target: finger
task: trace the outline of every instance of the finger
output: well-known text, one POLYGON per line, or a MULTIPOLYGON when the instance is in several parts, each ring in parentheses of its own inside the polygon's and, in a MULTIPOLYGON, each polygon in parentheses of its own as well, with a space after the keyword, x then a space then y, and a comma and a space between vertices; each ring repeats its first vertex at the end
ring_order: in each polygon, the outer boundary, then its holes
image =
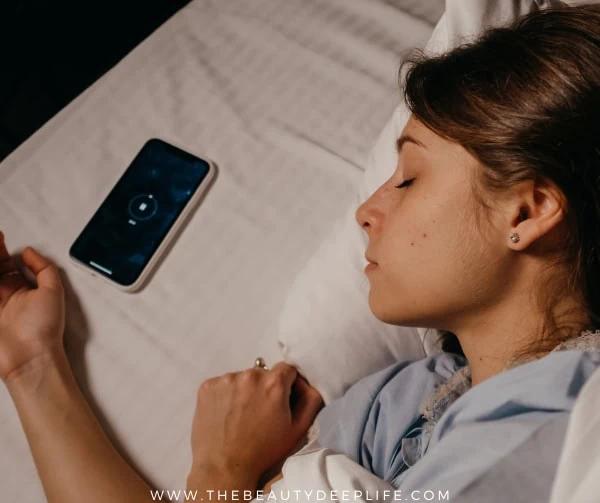
POLYGON ((16 270, 8 273, 0 273, 0 305, 2 305, 17 291, 27 286, 27 282, 24 276, 20 270, 16 270))
POLYGON ((20 270, 15 259, 10 256, 5 258, 0 259, 0 275, 6 275, 11 273, 14 271, 18 271, 20 270))
POLYGON ((298 433, 303 434, 310 426, 321 409, 324 405, 323 399, 317 389, 311 386, 304 378, 299 378, 295 384, 295 390, 298 398, 292 412, 292 424, 299 429, 298 433))
POLYGON ((283 361, 276 363, 268 372, 277 373, 281 373, 284 377, 285 387, 289 396, 291 390, 297 375, 297 368, 283 361))
POLYGON ((21 269, 14 258, 10 257, 0 260, 0 281, 4 282, 6 285, 19 286, 17 287, 25 286, 26 284, 25 278, 21 269))
POLYGON ((15 271, 21 272, 16 262, 12 257, 8 251, 5 244, 4 236, 2 232, 0 232, 0 276, 5 275, 9 275, 15 271))
POLYGON ((7 250, 5 243, 4 235, 0 230, 0 261, 6 258, 7 258, 11 257, 7 250))
POLYGON ((323 406, 324 402, 320 393, 315 387, 310 385, 304 376, 299 374, 297 379, 294 385, 296 393, 299 397, 309 395, 311 395, 311 398, 322 404, 323 406))
POLYGON ((26 286, 26 280, 21 270, 16 262, 8 252, 4 239, 4 235, 0 231, 0 303, 2 303, 12 295, 16 291, 26 286))
POLYGON ((43 256, 33 248, 29 246, 23 250, 22 258, 25 264, 35 275, 39 287, 62 291, 63 285, 55 265, 48 259, 43 256))

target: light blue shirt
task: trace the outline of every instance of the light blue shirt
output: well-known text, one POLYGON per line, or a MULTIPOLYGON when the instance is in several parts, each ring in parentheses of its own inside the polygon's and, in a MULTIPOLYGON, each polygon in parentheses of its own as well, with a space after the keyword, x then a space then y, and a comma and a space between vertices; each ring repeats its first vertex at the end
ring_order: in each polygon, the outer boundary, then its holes
POLYGON ((419 414, 419 404, 433 393, 438 385, 446 381, 468 362, 464 357, 449 353, 440 353, 418 361, 398 362, 357 382, 345 394, 322 409, 318 416, 320 444, 346 455, 405 494, 414 490, 449 491, 450 501, 472 502, 517 501, 529 502, 548 501, 563 442, 570 411, 580 390, 587 380, 600 365, 600 351, 566 350, 551 353, 540 359, 518 366, 489 378, 469 389, 449 405, 430 433, 423 432, 424 417, 419 414))

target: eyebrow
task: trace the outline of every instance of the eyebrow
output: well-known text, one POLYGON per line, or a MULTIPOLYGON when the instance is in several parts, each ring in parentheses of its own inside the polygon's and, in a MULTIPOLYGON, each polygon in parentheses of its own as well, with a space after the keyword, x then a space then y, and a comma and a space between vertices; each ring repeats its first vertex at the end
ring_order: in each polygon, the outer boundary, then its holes
POLYGON ((405 143, 410 142, 422 147, 423 148, 427 149, 427 147, 421 142, 413 137, 409 135, 401 135, 396 141, 396 147, 399 154, 402 148, 405 143))

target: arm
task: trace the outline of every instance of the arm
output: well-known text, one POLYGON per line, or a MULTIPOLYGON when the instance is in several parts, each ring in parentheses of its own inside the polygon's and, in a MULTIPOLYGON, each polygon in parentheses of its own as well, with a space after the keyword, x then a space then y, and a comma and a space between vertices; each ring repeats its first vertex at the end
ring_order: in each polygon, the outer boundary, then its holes
MULTIPOLYGON (((16 406, 48 503, 100 502, 131 503, 156 500, 150 493, 150 487, 116 451, 98 423, 76 383, 64 350, 64 296, 62 284, 55 265, 29 246, 23 252, 23 262, 36 275, 37 287, 31 288, 14 260, 8 253, 0 231, 0 376, 16 406)), ((257 490, 260 475, 286 456, 306 431, 322 405, 321 396, 301 378, 293 367, 281 362, 268 371, 253 369, 207 380, 200 386, 192 433, 193 464, 187 482, 188 489, 196 489, 201 494, 207 491, 257 490), (291 387, 298 391, 298 402, 290 407, 291 387)))
POLYGON ((131 503, 151 500, 149 488, 139 475, 127 464, 110 443, 86 402, 73 376, 63 345, 64 321, 64 297, 62 284, 57 270, 53 264, 29 246, 22 253, 24 264, 36 275, 37 288, 31 288, 14 260, 8 253, 0 231, 0 377, 5 384, 18 412, 48 503, 102 502, 131 503))
POLYGON ((127 503, 150 501, 150 488, 138 474, 128 465, 111 444, 89 407, 74 378, 65 353, 62 349, 47 355, 39 364, 18 376, 11 378, 6 384, 17 410, 47 498, 48 503, 102 502, 127 503))

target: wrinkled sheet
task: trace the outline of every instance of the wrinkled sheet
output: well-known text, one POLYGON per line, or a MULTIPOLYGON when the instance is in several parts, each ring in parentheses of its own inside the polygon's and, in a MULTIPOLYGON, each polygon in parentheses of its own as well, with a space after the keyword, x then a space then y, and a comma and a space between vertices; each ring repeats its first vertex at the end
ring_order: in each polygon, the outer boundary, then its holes
MULTIPOLYGON (((426 43, 443 9, 443 1, 389 0, 197 0, 175 15, 0 164, 0 227, 13 254, 32 244, 58 263, 67 288, 67 349, 80 385, 113 442, 155 488, 183 488, 191 460, 189 437, 197 387, 206 378, 249 367, 260 354, 270 364, 281 359, 277 344, 277 319, 289 284, 351 201, 362 178, 369 149, 398 103, 397 72, 402 51, 426 43), (67 258, 70 245, 142 145, 149 137, 159 137, 214 159, 220 168, 214 183, 145 289, 135 294, 123 293, 74 267, 67 258)), ((5 388, 0 388, 0 486, 3 501, 42 502, 45 500, 19 420, 5 388)))

